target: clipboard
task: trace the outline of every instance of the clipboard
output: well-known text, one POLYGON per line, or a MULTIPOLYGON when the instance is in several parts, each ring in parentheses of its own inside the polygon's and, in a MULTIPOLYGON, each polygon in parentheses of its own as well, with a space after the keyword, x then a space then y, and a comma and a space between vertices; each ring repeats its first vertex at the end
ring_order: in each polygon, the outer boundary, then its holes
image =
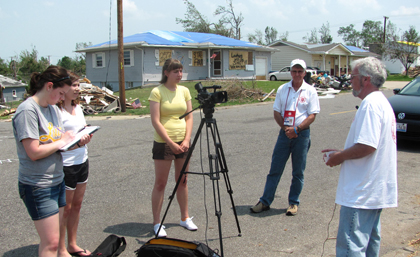
POLYGON ((82 136, 88 134, 90 135, 94 133, 101 128, 99 127, 101 126, 87 126, 82 129, 76 134, 74 139, 69 143, 61 148, 60 149, 59 151, 66 151, 75 145, 79 142, 80 142, 82 136))

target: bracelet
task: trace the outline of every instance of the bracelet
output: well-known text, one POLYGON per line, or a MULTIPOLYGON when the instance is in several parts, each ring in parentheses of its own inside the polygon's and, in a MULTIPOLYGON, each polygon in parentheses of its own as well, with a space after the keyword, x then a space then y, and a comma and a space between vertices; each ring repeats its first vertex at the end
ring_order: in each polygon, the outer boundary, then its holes
POLYGON ((298 133, 296 129, 296 127, 294 127, 294 131, 297 136, 298 133))
POLYGON ((297 127, 297 130, 300 134, 301 130, 301 129, 298 125, 297 127))
POLYGON ((80 149, 81 145, 80 147, 79 143, 76 143, 76 144, 80 149))

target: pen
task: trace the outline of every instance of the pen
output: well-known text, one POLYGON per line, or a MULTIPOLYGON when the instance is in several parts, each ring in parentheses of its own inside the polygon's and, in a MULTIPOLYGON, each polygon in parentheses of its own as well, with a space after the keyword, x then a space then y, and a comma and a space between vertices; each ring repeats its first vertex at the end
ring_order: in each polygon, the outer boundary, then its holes
POLYGON ((66 132, 62 130, 58 127, 56 127, 57 130, 64 134, 66 132))

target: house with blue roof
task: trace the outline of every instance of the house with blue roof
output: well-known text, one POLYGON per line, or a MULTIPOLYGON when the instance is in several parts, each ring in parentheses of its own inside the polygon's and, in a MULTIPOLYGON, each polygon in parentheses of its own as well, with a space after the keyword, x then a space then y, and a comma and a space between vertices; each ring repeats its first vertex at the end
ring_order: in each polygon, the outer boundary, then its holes
POLYGON ((354 60, 370 56, 380 58, 380 55, 352 46, 347 46, 340 43, 322 44, 312 44, 308 43, 300 44, 288 41, 276 41, 268 46, 279 50, 273 53, 271 58, 272 62, 271 66, 273 70, 279 70, 286 66, 289 66, 292 60, 297 58, 305 60, 307 66, 316 67, 321 70, 329 72, 329 74, 339 76, 342 70, 347 74, 350 73, 349 68, 349 64, 354 60))
MULTIPOLYGON (((148 84, 157 84, 161 78, 163 64, 167 58, 174 58, 180 60, 183 65, 183 80, 226 79, 232 78, 249 79, 267 79, 268 72, 271 68, 271 55, 276 49, 214 34, 191 32, 183 32, 156 30, 152 30, 124 37, 124 68, 126 89, 142 86, 148 84)), ((118 40, 113 40, 78 50, 86 53, 86 76, 94 85, 102 87, 109 84, 114 91, 118 91, 118 40)))

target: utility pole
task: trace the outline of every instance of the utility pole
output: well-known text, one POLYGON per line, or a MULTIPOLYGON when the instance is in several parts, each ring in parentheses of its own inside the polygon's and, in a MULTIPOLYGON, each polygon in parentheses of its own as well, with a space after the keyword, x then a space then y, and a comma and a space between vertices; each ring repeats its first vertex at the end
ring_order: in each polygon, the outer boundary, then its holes
POLYGON ((125 87, 124 66, 124 52, 123 31, 123 0, 117 0, 117 6, 118 34, 118 60, 119 66, 118 64, 119 74, 119 93, 121 108, 121 112, 126 112, 126 106, 125 87))
POLYGON ((384 16, 384 30, 383 39, 383 43, 385 43, 386 39, 386 20, 390 18, 386 16, 384 16))

